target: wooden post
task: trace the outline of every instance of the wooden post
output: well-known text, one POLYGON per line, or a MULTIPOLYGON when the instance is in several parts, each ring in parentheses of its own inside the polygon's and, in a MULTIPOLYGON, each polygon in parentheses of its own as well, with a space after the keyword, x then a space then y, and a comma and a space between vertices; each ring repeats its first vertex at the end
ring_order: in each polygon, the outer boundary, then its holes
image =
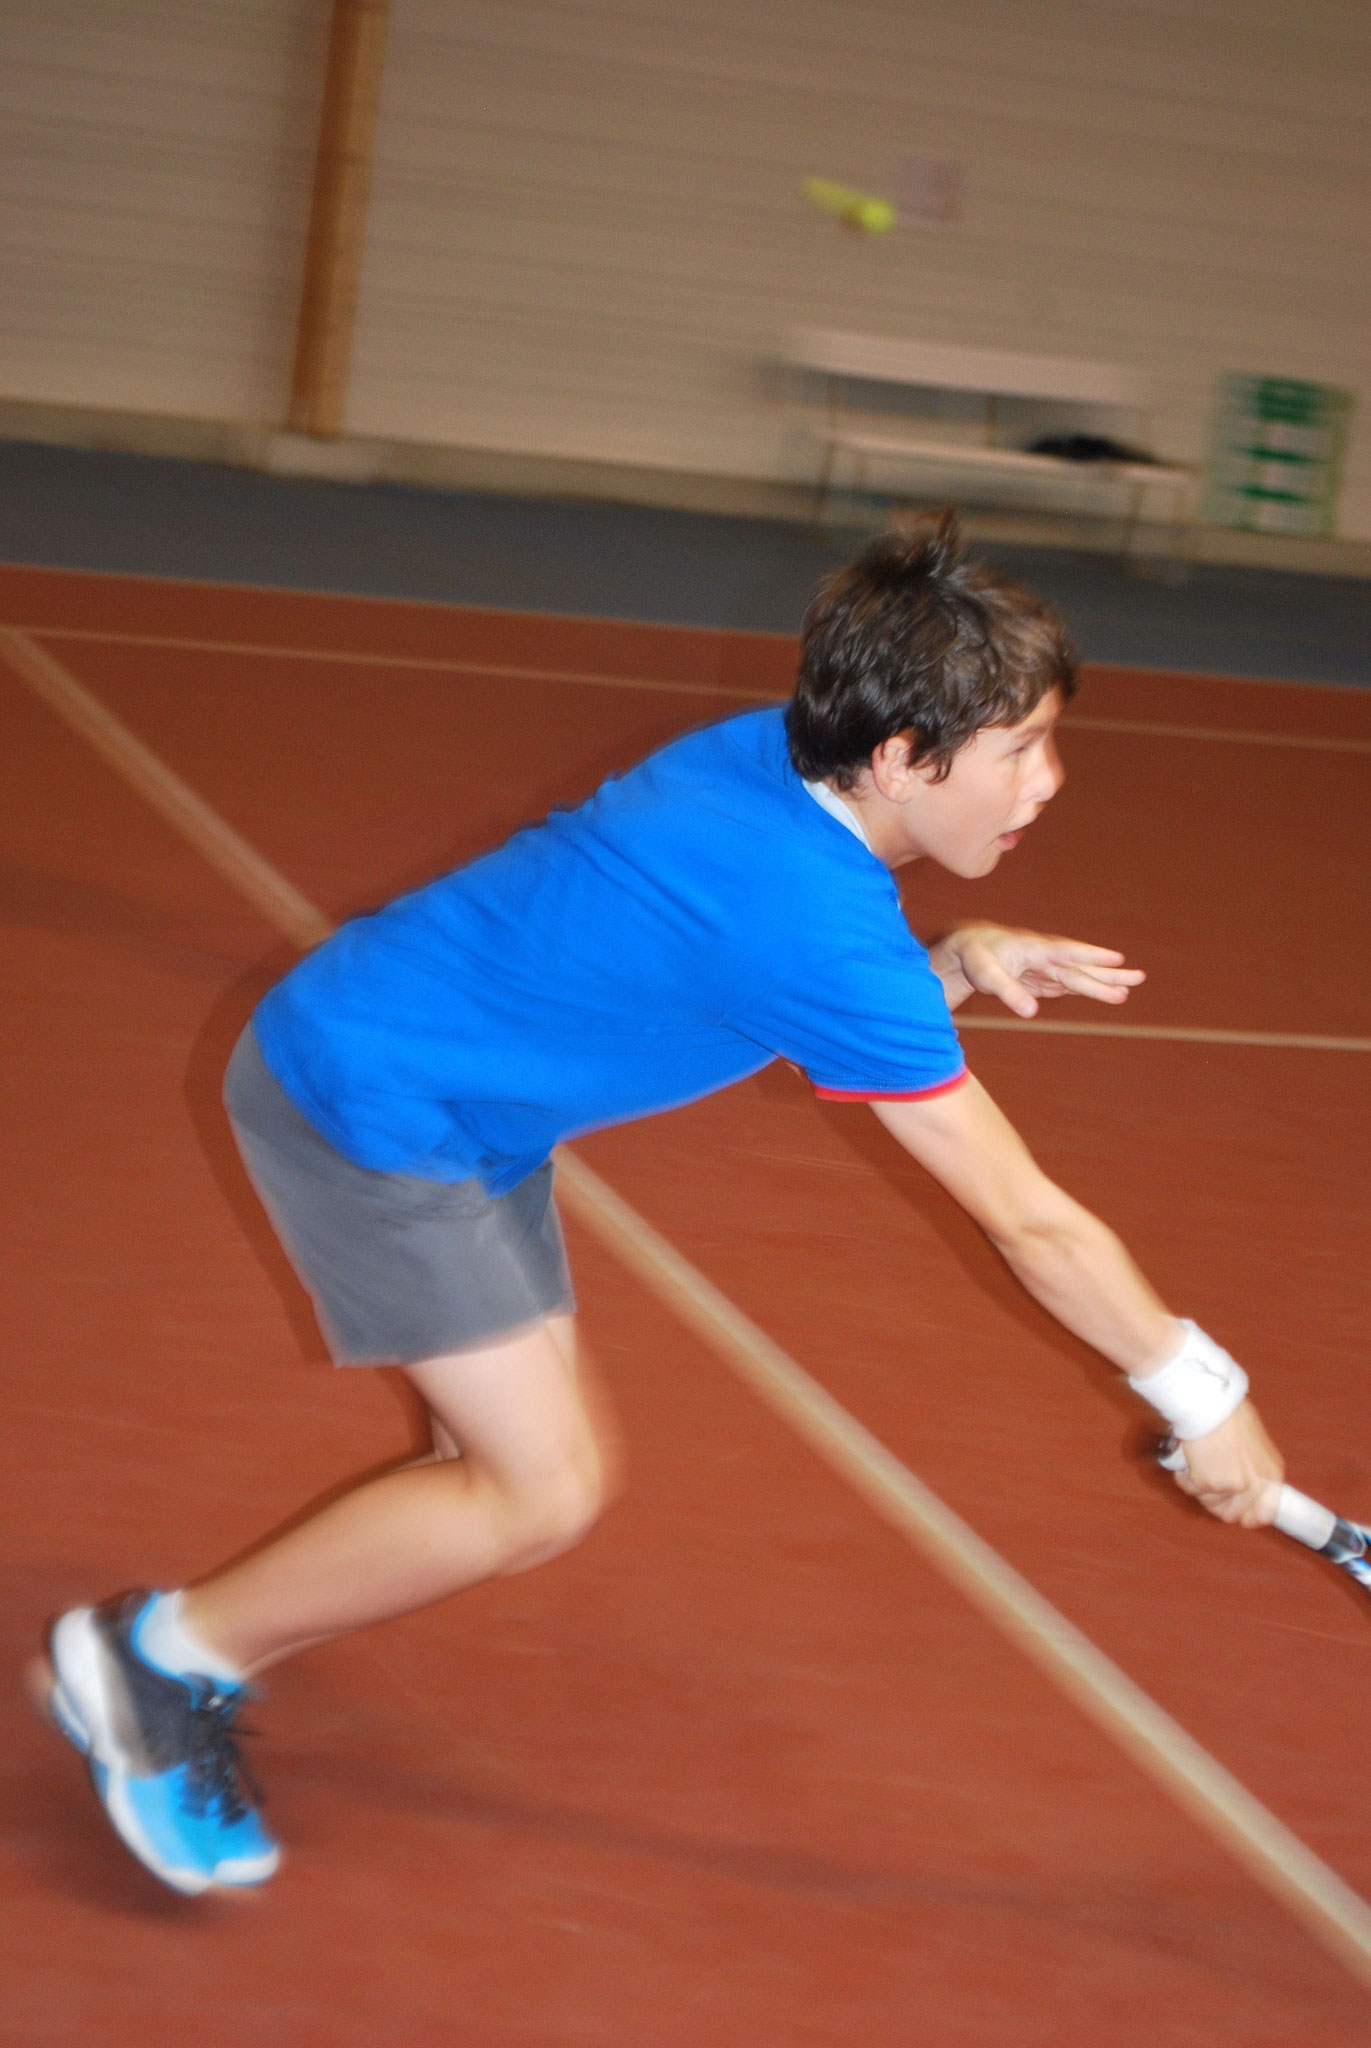
POLYGON ((390 0, 334 0, 289 415, 291 429, 319 437, 336 437, 343 431, 351 350, 365 236, 366 214, 390 0))

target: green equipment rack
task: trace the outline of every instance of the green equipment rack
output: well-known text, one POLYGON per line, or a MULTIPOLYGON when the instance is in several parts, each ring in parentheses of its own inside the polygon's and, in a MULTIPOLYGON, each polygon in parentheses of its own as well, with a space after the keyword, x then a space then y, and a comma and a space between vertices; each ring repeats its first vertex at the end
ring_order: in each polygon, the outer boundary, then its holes
POLYGON ((1354 399, 1347 390, 1294 379, 1234 374, 1221 379, 1213 445, 1202 514, 1210 523, 1276 534, 1331 538, 1354 399))

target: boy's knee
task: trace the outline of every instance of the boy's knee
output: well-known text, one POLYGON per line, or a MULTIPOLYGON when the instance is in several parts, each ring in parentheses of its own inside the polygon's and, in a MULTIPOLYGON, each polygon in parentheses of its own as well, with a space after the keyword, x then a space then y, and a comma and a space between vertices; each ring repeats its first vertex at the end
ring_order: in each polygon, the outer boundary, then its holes
POLYGON ((514 1573, 558 1556, 574 1547, 592 1531, 607 1505, 607 1490, 599 1472, 569 1466, 521 1500, 518 1517, 521 1539, 518 1550, 504 1569, 514 1573))

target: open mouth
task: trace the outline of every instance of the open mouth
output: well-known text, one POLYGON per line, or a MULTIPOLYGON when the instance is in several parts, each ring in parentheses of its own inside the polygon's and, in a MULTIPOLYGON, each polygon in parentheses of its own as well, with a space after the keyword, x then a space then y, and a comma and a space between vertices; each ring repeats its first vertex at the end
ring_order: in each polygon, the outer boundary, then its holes
POLYGON ((1024 834, 1040 813, 1038 807, 1020 825, 1000 835, 998 843, 1007 850, 1017 846, 1024 834))

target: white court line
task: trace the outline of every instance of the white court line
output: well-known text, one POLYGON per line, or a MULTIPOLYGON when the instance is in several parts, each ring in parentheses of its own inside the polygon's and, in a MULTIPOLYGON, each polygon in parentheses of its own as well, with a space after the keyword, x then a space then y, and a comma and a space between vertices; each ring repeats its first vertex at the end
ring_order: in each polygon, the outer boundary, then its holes
MULTIPOLYGON (((1371 1907, 878 1440, 574 1154, 559 1147, 561 1185, 570 1210, 661 1300, 718 1354, 835 1470, 1011 1640, 1360 1981, 1371 1990, 1371 1907)), ((329 922, 202 803, 173 772, 48 657, 39 665, 24 657, 25 636, 8 632, 0 644, 20 675, 173 823, 177 823, 231 880, 234 848, 246 856, 238 885, 283 933, 301 945, 299 906, 326 932, 329 922), (262 890, 263 874, 274 877, 274 893, 262 890), (220 827, 217 836, 205 835, 206 818, 220 827), (54 689, 54 668, 68 687, 54 689)))
POLYGON ((0 650, 15 673, 113 767, 275 926, 303 950, 321 942, 332 929, 322 913, 273 868, 185 783, 125 727, 48 652, 22 631, 0 626, 0 650))
POLYGON ((209 640, 186 637, 117 633, 100 630, 43 627, 18 629, 37 637, 273 659, 294 659, 329 664, 402 669, 428 673, 481 676, 675 694, 728 697, 771 703, 786 701, 779 693, 721 684, 654 679, 440 658, 209 640))
MULTIPOLYGON (((294 659, 331 664, 405 669, 420 672, 592 686, 696 696, 714 696, 753 702, 778 703, 786 700, 778 693, 719 683, 674 681, 414 656, 404 656, 157 635, 45 626, 19 629, 38 639, 59 639, 273 659, 294 659)), ((1069 712, 1062 721, 1063 729, 1197 741, 1207 741, 1336 753, 1371 754, 1371 739, 1313 736, 1073 715, 1069 712)))
POLYGON ((1337 753, 1371 754, 1371 739, 1299 735, 1222 728, 1194 727, 1176 724, 1074 715, 1069 712, 1061 720, 1062 728, 1185 740, 1198 740, 1337 753))
POLYGON ((960 1013, 957 1018, 958 1032, 969 1029, 1031 1034, 1267 1047, 1316 1051, 1371 1052, 1371 1037, 1199 1027, 1097 1023, 1087 1020, 1027 1019, 960 1013))

